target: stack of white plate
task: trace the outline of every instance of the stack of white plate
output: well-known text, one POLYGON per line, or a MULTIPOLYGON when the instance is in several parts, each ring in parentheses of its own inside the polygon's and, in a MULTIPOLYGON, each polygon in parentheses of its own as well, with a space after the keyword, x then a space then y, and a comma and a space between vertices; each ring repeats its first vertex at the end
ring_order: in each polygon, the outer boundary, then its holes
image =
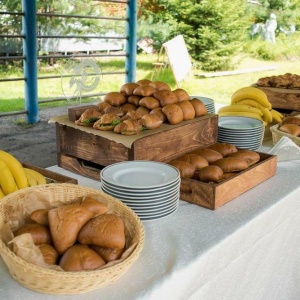
POLYGON ((219 117, 218 124, 218 142, 223 142, 233 144, 239 148, 253 150, 257 150, 262 144, 264 136, 265 127, 262 121, 252 118, 234 116, 219 117))
POLYGON ((145 221, 157 219, 168 216, 176 211, 179 205, 180 189, 180 174, 177 169, 167 164, 151 161, 127 161, 119 163, 113 164, 106 167, 100 173, 102 185, 102 190, 106 193, 120 200, 136 212, 140 219, 145 221))
POLYGON ((205 105, 207 109, 207 112, 210 113, 215 114, 215 103, 213 99, 205 97, 199 96, 190 96, 191 99, 195 98, 203 102, 205 105))

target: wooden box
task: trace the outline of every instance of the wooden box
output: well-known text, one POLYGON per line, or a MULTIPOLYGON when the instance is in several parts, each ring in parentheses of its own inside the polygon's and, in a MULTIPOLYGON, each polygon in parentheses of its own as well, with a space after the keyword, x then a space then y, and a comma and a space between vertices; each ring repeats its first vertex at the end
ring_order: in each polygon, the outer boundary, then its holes
POLYGON ((78 183, 77 179, 72 178, 46 169, 31 165, 31 164, 26 163, 22 163, 22 166, 28 168, 29 168, 38 172, 44 176, 45 176, 47 184, 50 183, 69 183, 78 184, 78 183))
POLYGON ((277 162, 277 156, 258 152, 260 155, 260 161, 251 167, 241 172, 237 173, 237 175, 220 183, 212 184, 206 183, 191 179, 182 179, 181 184, 180 199, 209 209, 214 210, 225 204, 276 174, 277 162))
POLYGON ((269 87, 261 87, 254 85, 256 87, 263 91, 267 96, 269 101, 274 109, 278 109, 292 111, 300 111, 300 90, 294 89, 275 88, 269 87))
POLYGON ((93 179, 100 180, 100 172, 103 167, 117 162, 136 160, 148 160, 166 162, 178 156, 195 149, 213 144, 217 141, 218 127, 218 116, 214 114, 209 114, 189 121, 185 121, 177 125, 164 124, 159 128, 140 133, 136 136, 128 137, 111 132, 101 132, 91 128, 87 129, 73 123, 87 107, 83 108, 69 111, 69 115, 66 120, 62 121, 57 118, 53 120, 56 124, 56 134, 58 161, 59 166, 68 170, 93 179), (125 145, 124 139, 133 139, 131 146, 125 145))

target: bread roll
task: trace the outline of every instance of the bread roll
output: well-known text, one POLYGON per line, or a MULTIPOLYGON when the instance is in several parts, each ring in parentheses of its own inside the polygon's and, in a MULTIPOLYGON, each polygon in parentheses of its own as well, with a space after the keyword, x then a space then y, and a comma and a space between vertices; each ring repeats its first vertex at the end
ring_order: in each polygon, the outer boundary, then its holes
POLYGON ((113 249, 105 248, 97 246, 92 245, 89 247, 93 250, 104 259, 106 263, 120 259, 125 249, 123 248, 117 249, 113 249))
POLYGON ((76 205, 68 204, 70 205, 59 206, 61 207, 50 209, 48 215, 50 230, 51 234, 55 248, 60 255, 62 254, 70 247, 76 242, 77 236, 82 227, 93 217, 93 213, 88 209, 80 205, 76 205))
POLYGON ((167 105, 177 103, 178 101, 177 97, 176 96, 172 91, 166 90, 159 90, 161 91, 157 91, 153 94, 153 98, 154 97, 160 101, 160 106, 163 107, 167 105))
POLYGON ((181 88, 176 88, 178 89, 173 90, 173 92, 176 96, 179 102, 184 101, 189 101, 190 99, 190 97, 186 90, 185 90, 181 88))
POLYGON ((113 131, 114 127, 119 123, 120 123, 120 118, 118 115, 109 113, 105 113, 99 120, 94 123, 93 128, 98 130, 105 131, 113 131))
POLYGON ((245 160, 248 164, 248 166, 250 166, 260 161, 260 156, 257 152, 250 150, 245 149, 241 149, 236 152, 229 154, 228 157, 234 157, 239 158, 245 160))
POLYGON ((222 180, 224 172, 223 171, 219 166, 211 165, 209 165, 198 170, 198 179, 203 182, 211 182, 216 183, 222 180))
POLYGON ((177 160, 173 160, 169 162, 169 164, 178 169, 181 178, 193 178, 195 174, 196 170, 194 166, 191 164, 185 161, 177 160))
POLYGON ((143 97, 139 102, 139 106, 145 107, 151 110, 155 108, 161 107, 160 106, 160 101, 153 97, 148 96, 150 97, 143 97))
POLYGON ((175 105, 177 105, 182 109, 183 113, 183 120, 190 120, 195 118, 195 110, 193 106, 190 102, 186 100, 182 100, 175 105))
POLYGON ((127 103, 133 104, 138 107, 139 105, 139 101, 144 97, 140 96, 132 95, 133 96, 129 96, 127 100, 129 102, 127 103))
POLYGON ((162 112, 166 115, 168 122, 169 123, 173 125, 174 125, 178 124, 182 122, 184 117, 182 109, 176 104, 171 104, 167 105, 162 108, 162 112))
POLYGON ((147 79, 143 79, 136 81, 136 84, 141 85, 149 85, 153 82, 151 80, 147 79))
POLYGON ((127 99, 125 95, 119 92, 110 92, 106 94, 103 99, 104 101, 112 105, 117 107, 127 102, 127 99))
POLYGON ((162 112, 162 108, 160 107, 156 108, 155 108, 151 110, 149 114, 154 114, 158 116, 162 121, 162 122, 166 122, 167 120, 167 119, 166 115, 162 112))
POLYGON ((120 133, 124 135, 134 135, 140 133, 143 128, 142 129, 141 119, 137 120, 133 120, 129 119, 128 120, 124 120, 121 124, 123 124, 119 127, 121 128, 120 133))
POLYGON ((134 111, 136 110, 138 106, 135 105, 131 103, 126 103, 120 106, 121 112, 122 110, 124 114, 125 114, 130 111, 134 111))
POLYGON ((22 234, 29 233, 31 234, 33 241, 35 245, 47 244, 51 244, 52 240, 50 232, 48 227, 37 223, 27 223, 29 224, 25 224, 18 229, 13 235, 18 236, 22 234))
POLYGON ((33 211, 30 215, 30 219, 39 224, 48 226, 49 225, 48 218, 48 213, 49 209, 40 209, 33 211))
POLYGON ((127 119, 136 120, 142 119, 141 118, 142 116, 140 112, 138 111, 131 111, 127 112, 125 116, 122 117, 122 121, 127 119))
POLYGON ((120 89, 120 93, 122 93, 129 96, 133 95, 133 93, 134 89, 138 87, 139 85, 137 83, 129 82, 131 83, 126 83, 121 86, 120 89))
POLYGON ((142 126, 146 128, 147 129, 155 129, 160 127, 163 122, 157 115, 153 114, 146 114, 141 118, 141 122, 142 126))
POLYGON ((110 248, 119 249, 125 247, 125 228, 124 223, 121 217, 115 214, 104 214, 90 220, 80 231, 78 235, 78 241, 82 244, 90 245, 94 245, 106 248, 110 248))
POLYGON ((205 148, 200 148, 202 149, 197 149, 192 151, 191 153, 196 154, 206 159, 209 164, 210 164, 215 161, 220 159, 223 158, 223 155, 220 153, 214 150, 205 148))
POLYGON ((59 262, 58 261, 59 256, 56 250, 52 245, 48 244, 43 244, 38 246, 43 256, 44 260, 45 263, 49 265, 55 265, 59 262))
POLYGON ((61 258, 59 265, 64 271, 72 272, 83 271, 94 270, 99 268, 105 265, 105 261, 92 249, 85 245, 76 244, 68 249, 61 258))
POLYGON ((231 157, 225 157, 212 163, 212 165, 215 165, 221 168, 222 169, 224 173, 229 172, 236 172, 244 170, 248 168, 248 164, 246 161, 239 158, 231 157))
POLYGON ((157 90, 153 87, 149 85, 142 85, 138 86, 133 92, 133 95, 139 96, 143 96, 144 97, 153 95, 156 91, 157 90))
POLYGON ((154 81, 150 83, 149 84, 149 85, 157 89, 158 91, 163 90, 167 90, 171 91, 171 90, 170 86, 166 83, 159 81, 154 81))
POLYGON ((104 113, 104 111, 107 107, 111 107, 111 105, 107 102, 101 102, 97 104, 98 108, 101 113, 104 113))
POLYGON ((75 121, 75 124, 83 126, 91 126, 101 117, 102 113, 96 105, 95 107, 89 108, 84 111, 81 115, 79 119, 75 121))
POLYGON ((91 195, 88 195, 86 196, 81 197, 73 203, 72 204, 80 205, 87 208, 93 215, 92 217, 97 217, 95 216, 101 215, 107 213, 108 209, 108 206, 104 203, 102 202, 106 201, 103 195, 97 195, 97 199, 95 198, 91 195), (102 201, 101 203, 101 198, 103 199, 102 201))
POLYGON ((151 110, 145 107, 141 107, 141 106, 137 108, 136 112, 140 113, 141 115, 142 116, 146 114, 149 114, 151 110))
POLYGON ((182 160, 187 162, 193 165, 195 168, 197 170, 209 165, 208 161, 204 158, 196 154, 186 154, 184 155, 179 157, 177 160, 182 160))
POLYGON ((297 137, 300 136, 300 126, 299 126, 295 124, 285 124, 280 126, 279 125, 278 130, 292 135, 297 137))
POLYGON ((120 107, 118 107, 111 106, 104 109, 104 114, 111 114, 116 115, 120 117, 121 117, 125 114, 123 110, 122 111, 120 107))
POLYGON ((207 149, 209 149, 214 150, 218 152, 224 157, 232 153, 237 152, 237 149, 235 145, 227 143, 216 143, 207 147, 207 149))
POLYGON ((195 117, 198 117, 203 116, 207 114, 207 109, 204 103, 198 99, 196 98, 194 98, 190 100, 190 102, 193 106, 195 111, 195 117))
POLYGON ((282 120, 281 125, 290 124, 294 124, 300 126, 300 117, 291 116, 287 116, 289 117, 286 117, 282 120))

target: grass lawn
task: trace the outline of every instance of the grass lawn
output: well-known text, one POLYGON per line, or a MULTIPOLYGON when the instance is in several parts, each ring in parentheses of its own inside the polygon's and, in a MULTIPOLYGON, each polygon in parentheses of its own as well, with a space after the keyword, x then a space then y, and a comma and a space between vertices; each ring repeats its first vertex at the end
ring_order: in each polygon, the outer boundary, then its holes
MULTIPOLYGON (((214 99, 218 103, 229 103, 232 93, 244 86, 248 86, 255 83, 259 78, 267 76, 278 75, 286 73, 299 73, 299 68, 295 61, 265 61, 249 58, 248 57, 243 59, 239 58, 239 63, 237 69, 243 70, 266 67, 274 67, 273 70, 254 72, 228 76, 221 76, 205 78, 196 75, 205 74, 199 70, 193 70, 193 74, 180 83, 180 87, 184 89, 191 95, 203 96, 214 99)), ((24 109, 24 81, 11 81, 9 82, 0 82, 0 113, 22 110, 24 109)), ((38 97, 40 102, 49 98, 66 97, 62 87, 62 78, 38 80, 38 97)), ((153 71, 153 67, 152 63, 156 61, 157 55, 138 54, 137 60, 136 80, 146 78, 150 79, 153 71)), ((102 75, 98 89, 92 92, 97 93, 106 93, 112 91, 118 91, 120 87, 125 81, 125 74, 118 75, 102 75)), ((98 60, 102 73, 111 71, 115 72, 124 70, 124 58, 115 58, 111 59, 98 60)), ((172 89, 176 89, 176 85, 171 69, 167 68, 157 76, 152 79, 169 83, 172 89)), ((52 67, 46 66, 39 66, 38 76, 57 75, 62 75, 62 66, 56 65, 52 67)), ((64 101, 48 102, 40 103, 40 109, 47 107, 70 104, 71 101, 64 101)), ((0 73, 0 78, 15 77, 22 77, 22 73, 14 74, 10 69, 9 76, 3 67, 0 73)), ((98 101, 95 99, 86 99, 84 102, 98 101)), ((72 102, 76 104, 74 100, 72 102)))

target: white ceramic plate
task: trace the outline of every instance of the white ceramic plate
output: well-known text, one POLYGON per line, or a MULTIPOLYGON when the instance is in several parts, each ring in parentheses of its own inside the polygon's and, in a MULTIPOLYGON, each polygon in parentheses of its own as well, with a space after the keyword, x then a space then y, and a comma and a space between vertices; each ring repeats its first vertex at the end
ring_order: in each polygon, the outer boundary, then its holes
POLYGON ((101 171, 101 178, 110 183, 119 186, 123 187, 127 187, 137 189, 143 189, 159 187, 166 185, 178 180, 179 176, 179 172, 176 168, 166 164, 158 162, 148 161, 128 161, 124 162, 113 164, 106 167, 101 171))
POLYGON ((156 221, 154 220, 165 218, 173 214, 177 211, 178 207, 178 206, 174 208, 174 210, 158 216, 154 216, 148 217, 142 216, 140 217, 141 221, 145 222, 152 221, 156 221))
POLYGON ((178 207, 178 203, 174 204, 176 205, 171 205, 173 206, 166 209, 163 209, 159 211, 153 212, 136 212, 139 217, 154 217, 164 215, 171 212, 178 207))
POLYGON ((237 130, 244 130, 258 128, 264 126, 262 121, 253 118, 241 117, 236 116, 228 117, 230 116, 226 117, 220 117, 218 121, 218 126, 224 128, 232 129, 237 130))

